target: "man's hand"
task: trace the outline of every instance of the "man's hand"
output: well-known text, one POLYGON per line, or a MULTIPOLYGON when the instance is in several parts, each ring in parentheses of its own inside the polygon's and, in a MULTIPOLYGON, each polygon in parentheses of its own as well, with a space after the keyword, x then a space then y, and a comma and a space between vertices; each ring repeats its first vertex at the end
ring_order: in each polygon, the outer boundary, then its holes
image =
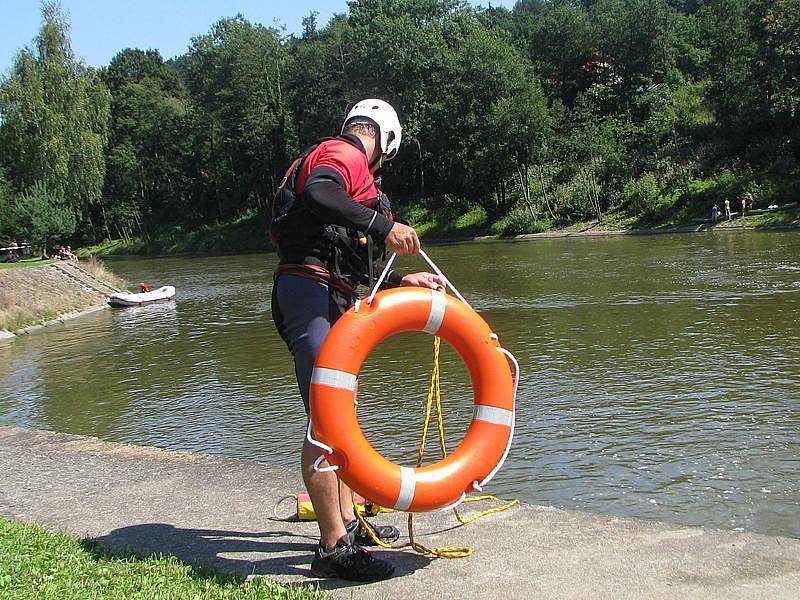
POLYGON ((424 287, 432 289, 436 289, 441 286, 445 287, 445 281, 440 276, 426 272, 419 272, 404 276, 402 280, 402 286, 424 287))
POLYGON ((400 256, 408 254, 417 254, 420 249, 420 242, 416 232, 412 227, 396 222, 395 222, 385 240, 385 244, 400 256))

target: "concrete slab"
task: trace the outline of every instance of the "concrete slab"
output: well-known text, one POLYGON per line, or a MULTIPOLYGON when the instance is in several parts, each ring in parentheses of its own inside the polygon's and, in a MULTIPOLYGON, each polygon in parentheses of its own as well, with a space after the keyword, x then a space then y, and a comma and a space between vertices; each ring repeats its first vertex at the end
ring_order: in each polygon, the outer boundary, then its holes
MULTIPOLYGON (((415 535, 425 546, 471 546, 476 552, 471 558, 450 560, 424 557, 409 551, 380 550, 381 556, 395 562, 398 575, 387 581, 365 585, 310 579, 309 562, 316 540, 315 524, 286 522, 273 517, 273 507, 282 496, 302 488, 298 472, 265 464, 103 442, 96 439, 0 426, 0 516, 41 523, 50 529, 95 538, 109 548, 128 548, 138 554, 165 553, 194 566, 213 566, 221 572, 270 576, 278 581, 317 584, 337 598, 534 598, 797 598, 800 587, 800 540, 694 528, 523 505, 461 527, 449 513, 415 516, 415 535)), ((379 518, 405 530, 405 514, 389 514, 379 518)))

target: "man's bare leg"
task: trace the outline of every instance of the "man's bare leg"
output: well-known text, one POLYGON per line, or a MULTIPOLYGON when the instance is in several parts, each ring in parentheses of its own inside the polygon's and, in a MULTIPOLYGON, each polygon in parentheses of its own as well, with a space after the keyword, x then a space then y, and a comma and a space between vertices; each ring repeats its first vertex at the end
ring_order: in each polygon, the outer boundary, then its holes
POLYGON ((339 496, 340 512, 342 520, 345 525, 356 519, 353 503, 354 497, 353 491, 339 479, 339 496))
MULTIPOLYGON (((326 551, 331 550, 339 539, 347 533, 344 525, 341 507, 339 479, 334 472, 321 472, 314 470, 314 462, 321 454, 320 449, 314 446, 306 439, 304 442, 301 457, 301 464, 303 479, 312 502, 319 526, 322 546, 326 551)), ((327 461, 323 461, 320 466, 324 467, 328 465, 327 461)))

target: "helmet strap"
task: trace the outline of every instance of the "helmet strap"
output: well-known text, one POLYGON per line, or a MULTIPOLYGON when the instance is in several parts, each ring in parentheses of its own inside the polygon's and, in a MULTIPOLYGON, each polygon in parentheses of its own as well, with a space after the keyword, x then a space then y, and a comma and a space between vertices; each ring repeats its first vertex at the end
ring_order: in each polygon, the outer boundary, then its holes
POLYGON ((379 169, 380 169, 384 161, 386 155, 381 152, 378 156, 369 163, 370 172, 375 173, 379 169))

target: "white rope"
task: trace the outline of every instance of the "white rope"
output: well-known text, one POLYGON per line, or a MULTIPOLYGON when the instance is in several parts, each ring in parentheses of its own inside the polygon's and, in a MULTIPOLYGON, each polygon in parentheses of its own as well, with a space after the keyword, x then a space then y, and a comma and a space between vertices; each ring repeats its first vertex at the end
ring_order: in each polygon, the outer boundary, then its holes
POLYGON ((326 459, 324 455, 320 455, 315 461, 313 465, 314 470, 322 473, 335 471, 339 469, 339 465, 334 465, 326 467, 322 467, 318 466, 326 459))
POLYGON ((467 496, 465 492, 462 492, 461 496, 458 500, 451 504, 437 510, 437 512, 446 512, 452 509, 456 508, 465 501, 467 496))
MULTIPOLYGON (((419 253, 428 263, 437 275, 441 277, 452 291, 455 296, 471 309, 471 306, 462 295, 426 253, 420 248, 419 253)), ((371 304, 381 284, 384 280, 390 270, 391 266, 397 255, 396 251, 391 256, 379 277, 367 300, 367 304, 371 304)))
POLYGON ((390 270, 391 266, 397 255, 394 251, 391 256, 379 277, 367 301, 367 304, 370 305, 378 289, 390 270))
POLYGON ((292 499, 296 499, 296 495, 290 494, 281 498, 275 505, 273 509, 273 517, 282 520, 286 520, 290 517, 280 517, 278 514, 278 509, 281 505, 283 503, 287 500, 292 499))
MULTIPOLYGON (((511 449, 515 427, 516 398, 518 390, 520 371, 518 362, 511 352, 501 347, 496 348, 511 360, 515 368, 512 417, 508 442, 502 457, 498 463, 482 482, 474 481, 472 485, 474 491, 482 491, 483 486, 490 482, 503 465, 511 449)), ((419 253, 452 291, 454 295, 468 307, 473 310, 471 306, 457 289, 424 251, 420 248, 419 253)), ((397 255, 396 251, 391 256, 379 277, 366 303, 371 304, 381 284, 387 275, 397 255)), ((332 453, 332 449, 311 438, 311 428, 309 422, 308 438, 311 443, 332 453)), ((467 493, 462 493, 462 497, 452 504, 439 510, 446 511, 456 507, 465 501, 467 493)), ((330 467, 326 469, 318 469, 318 465, 324 457, 320 456, 313 468, 320 471, 334 470, 339 467, 330 467)), ((491 333, 490 338, 496 340, 500 339, 495 333, 491 333)), ((359 309, 357 303, 355 311, 359 309)))
MULTIPOLYGON (((307 431, 307 440, 313 445, 319 448, 329 454, 333 454, 333 448, 313 438, 312 433, 311 421, 309 420, 307 431)), ((320 455, 315 461, 313 465, 314 470, 318 472, 326 472, 335 471, 339 469, 337 465, 321 468, 319 466, 324 459, 325 461, 325 455, 320 455)))
POLYGON ((474 491, 482 491, 483 486, 490 482, 503 465, 507 457, 511 447, 514 433, 515 424, 516 397, 518 388, 520 371, 518 362, 515 358, 512 353, 502 347, 498 347, 497 350, 503 353, 511 360, 515 367, 514 390, 513 402, 512 419, 509 437, 507 445, 503 455, 499 462, 484 480, 477 485, 473 484, 474 491))
POLYGON ((471 305, 469 304, 461 294, 426 253, 421 249, 420 249, 419 253, 428 263, 434 270, 436 274, 440 276, 446 283, 446 285, 450 287, 456 297, 460 300, 467 306, 472 309, 471 305))

